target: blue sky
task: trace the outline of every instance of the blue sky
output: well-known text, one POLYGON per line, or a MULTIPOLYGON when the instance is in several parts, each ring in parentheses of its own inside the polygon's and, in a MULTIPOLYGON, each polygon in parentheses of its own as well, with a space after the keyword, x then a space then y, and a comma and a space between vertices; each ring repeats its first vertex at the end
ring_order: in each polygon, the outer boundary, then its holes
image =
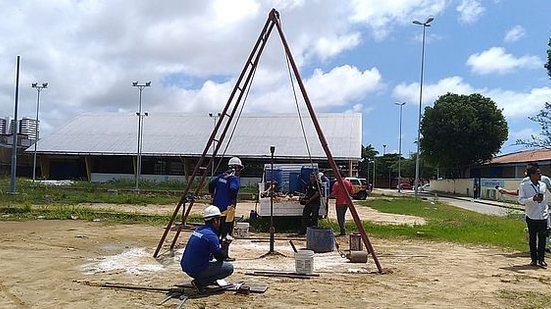
MULTIPOLYGON (((372 144, 380 153, 386 143, 386 153, 398 151, 398 108, 394 102, 404 102, 402 130, 402 152, 406 157, 414 152, 418 118, 422 27, 412 24, 413 20, 435 19, 427 34, 423 107, 431 105, 439 96, 449 92, 468 94, 478 92, 494 100, 503 111, 509 124, 509 140, 504 143, 501 153, 523 150, 513 142, 539 132, 539 128, 527 119, 542 108, 545 101, 551 101, 551 82, 544 67, 548 40, 551 35, 551 2, 542 0, 513 1, 509 0, 384 0, 318 1, 296 0, 259 1, 249 0, 161 1, 136 1, 131 5, 121 0, 99 1, 17 1, 1 0, 0 42, 0 117, 13 116, 15 57, 21 55, 21 84, 19 116, 36 117, 36 92, 29 85, 34 82, 50 82, 50 87, 42 92, 40 117, 43 137, 61 127, 75 115, 86 112, 109 112, 134 113, 137 108, 137 90, 131 87, 131 81, 152 81, 152 87, 143 91, 143 106, 149 112, 219 112, 223 107, 272 6, 280 12, 284 30, 316 112, 363 112, 363 144, 372 144)), ((262 58, 245 111, 265 113, 296 112, 280 42, 274 32, 262 58)))

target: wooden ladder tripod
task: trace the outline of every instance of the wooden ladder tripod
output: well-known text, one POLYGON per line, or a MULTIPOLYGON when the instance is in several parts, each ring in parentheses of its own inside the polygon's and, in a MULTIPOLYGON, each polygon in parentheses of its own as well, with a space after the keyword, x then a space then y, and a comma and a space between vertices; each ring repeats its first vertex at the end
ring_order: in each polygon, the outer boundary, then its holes
MULTIPOLYGON (((321 144, 333 172, 340 186, 344 188, 344 183, 324 135, 303 83, 299 72, 282 29, 279 18, 279 13, 273 8, 253 48, 222 112, 209 138, 201 156, 195 166, 192 174, 187 181, 184 191, 158 244, 153 257, 157 257, 173 224, 182 208, 182 224, 177 226, 176 232, 169 249, 173 249, 194 203, 196 197, 201 191, 205 184, 208 170, 214 163, 214 159, 220 148, 228 131, 232 125, 232 121, 250 86, 263 51, 275 26, 279 35, 293 72, 297 82, 321 144), (202 174, 194 195, 189 193, 196 177, 200 175, 202 169, 202 174), (215 146, 205 168, 201 168, 214 141, 215 146), (187 209, 184 205, 189 202, 187 209)), ((373 258, 380 273, 382 273, 383 269, 349 195, 347 195, 347 203, 355 223, 368 252, 373 258)))

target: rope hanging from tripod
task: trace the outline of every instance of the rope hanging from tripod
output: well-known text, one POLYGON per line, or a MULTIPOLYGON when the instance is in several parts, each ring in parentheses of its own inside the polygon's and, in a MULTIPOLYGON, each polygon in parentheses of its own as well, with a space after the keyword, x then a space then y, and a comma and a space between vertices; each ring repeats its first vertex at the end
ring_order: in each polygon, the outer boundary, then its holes
POLYGON ((300 124, 303 136, 307 150, 311 166, 313 167, 314 165, 312 157, 311 152, 306 134, 304 126, 304 124, 299 106, 296 92, 291 70, 289 63, 289 58, 287 54, 285 52, 285 55, 286 63, 289 75, 291 86, 293 92, 293 96, 295 101, 295 106, 296 106, 300 124))

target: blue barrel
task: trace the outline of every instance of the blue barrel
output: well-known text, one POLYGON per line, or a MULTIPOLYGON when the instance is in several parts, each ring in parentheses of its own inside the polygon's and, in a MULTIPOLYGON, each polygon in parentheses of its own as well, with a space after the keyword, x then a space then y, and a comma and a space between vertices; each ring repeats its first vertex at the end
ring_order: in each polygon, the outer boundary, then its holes
POLYGON ((312 250, 317 253, 329 252, 333 251, 335 244, 335 240, 333 230, 328 228, 308 227, 306 235, 307 239, 307 249, 312 250))
POLYGON ((298 172, 290 172, 289 175, 289 193, 294 193, 298 191, 300 191, 299 178, 300 180, 300 173, 298 172))
POLYGON ((273 180, 277 183, 276 187, 276 191, 280 191, 282 190, 283 180, 283 173, 282 169, 278 169, 274 168, 273 171, 273 175, 272 174, 272 170, 270 169, 266 169, 265 172, 265 181, 266 187, 269 187, 270 182, 271 184, 272 176, 273 176, 273 180))

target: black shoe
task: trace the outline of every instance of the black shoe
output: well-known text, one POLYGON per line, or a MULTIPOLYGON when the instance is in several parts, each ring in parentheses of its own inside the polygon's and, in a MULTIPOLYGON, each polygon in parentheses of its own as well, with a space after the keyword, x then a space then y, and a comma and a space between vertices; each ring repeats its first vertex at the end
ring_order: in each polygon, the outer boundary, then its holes
POLYGON ((539 262, 538 260, 538 266, 541 268, 545 269, 547 268, 547 264, 544 260, 540 260, 539 262))
POLYGON ((545 250, 545 252, 550 253, 551 253, 551 248, 550 247, 546 247, 545 250))
POLYGON ((205 286, 203 286, 199 284, 194 280, 193 281, 192 279, 191 284, 199 293, 203 293, 205 290, 205 286))
POLYGON ((232 258, 228 256, 229 257, 227 257, 223 260, 229 262, 235 261, 235 258, 232 258))
POLYGON ((530 263, 530 266, 537 266, 537 261, 536 260, 532 260, 530 263))

